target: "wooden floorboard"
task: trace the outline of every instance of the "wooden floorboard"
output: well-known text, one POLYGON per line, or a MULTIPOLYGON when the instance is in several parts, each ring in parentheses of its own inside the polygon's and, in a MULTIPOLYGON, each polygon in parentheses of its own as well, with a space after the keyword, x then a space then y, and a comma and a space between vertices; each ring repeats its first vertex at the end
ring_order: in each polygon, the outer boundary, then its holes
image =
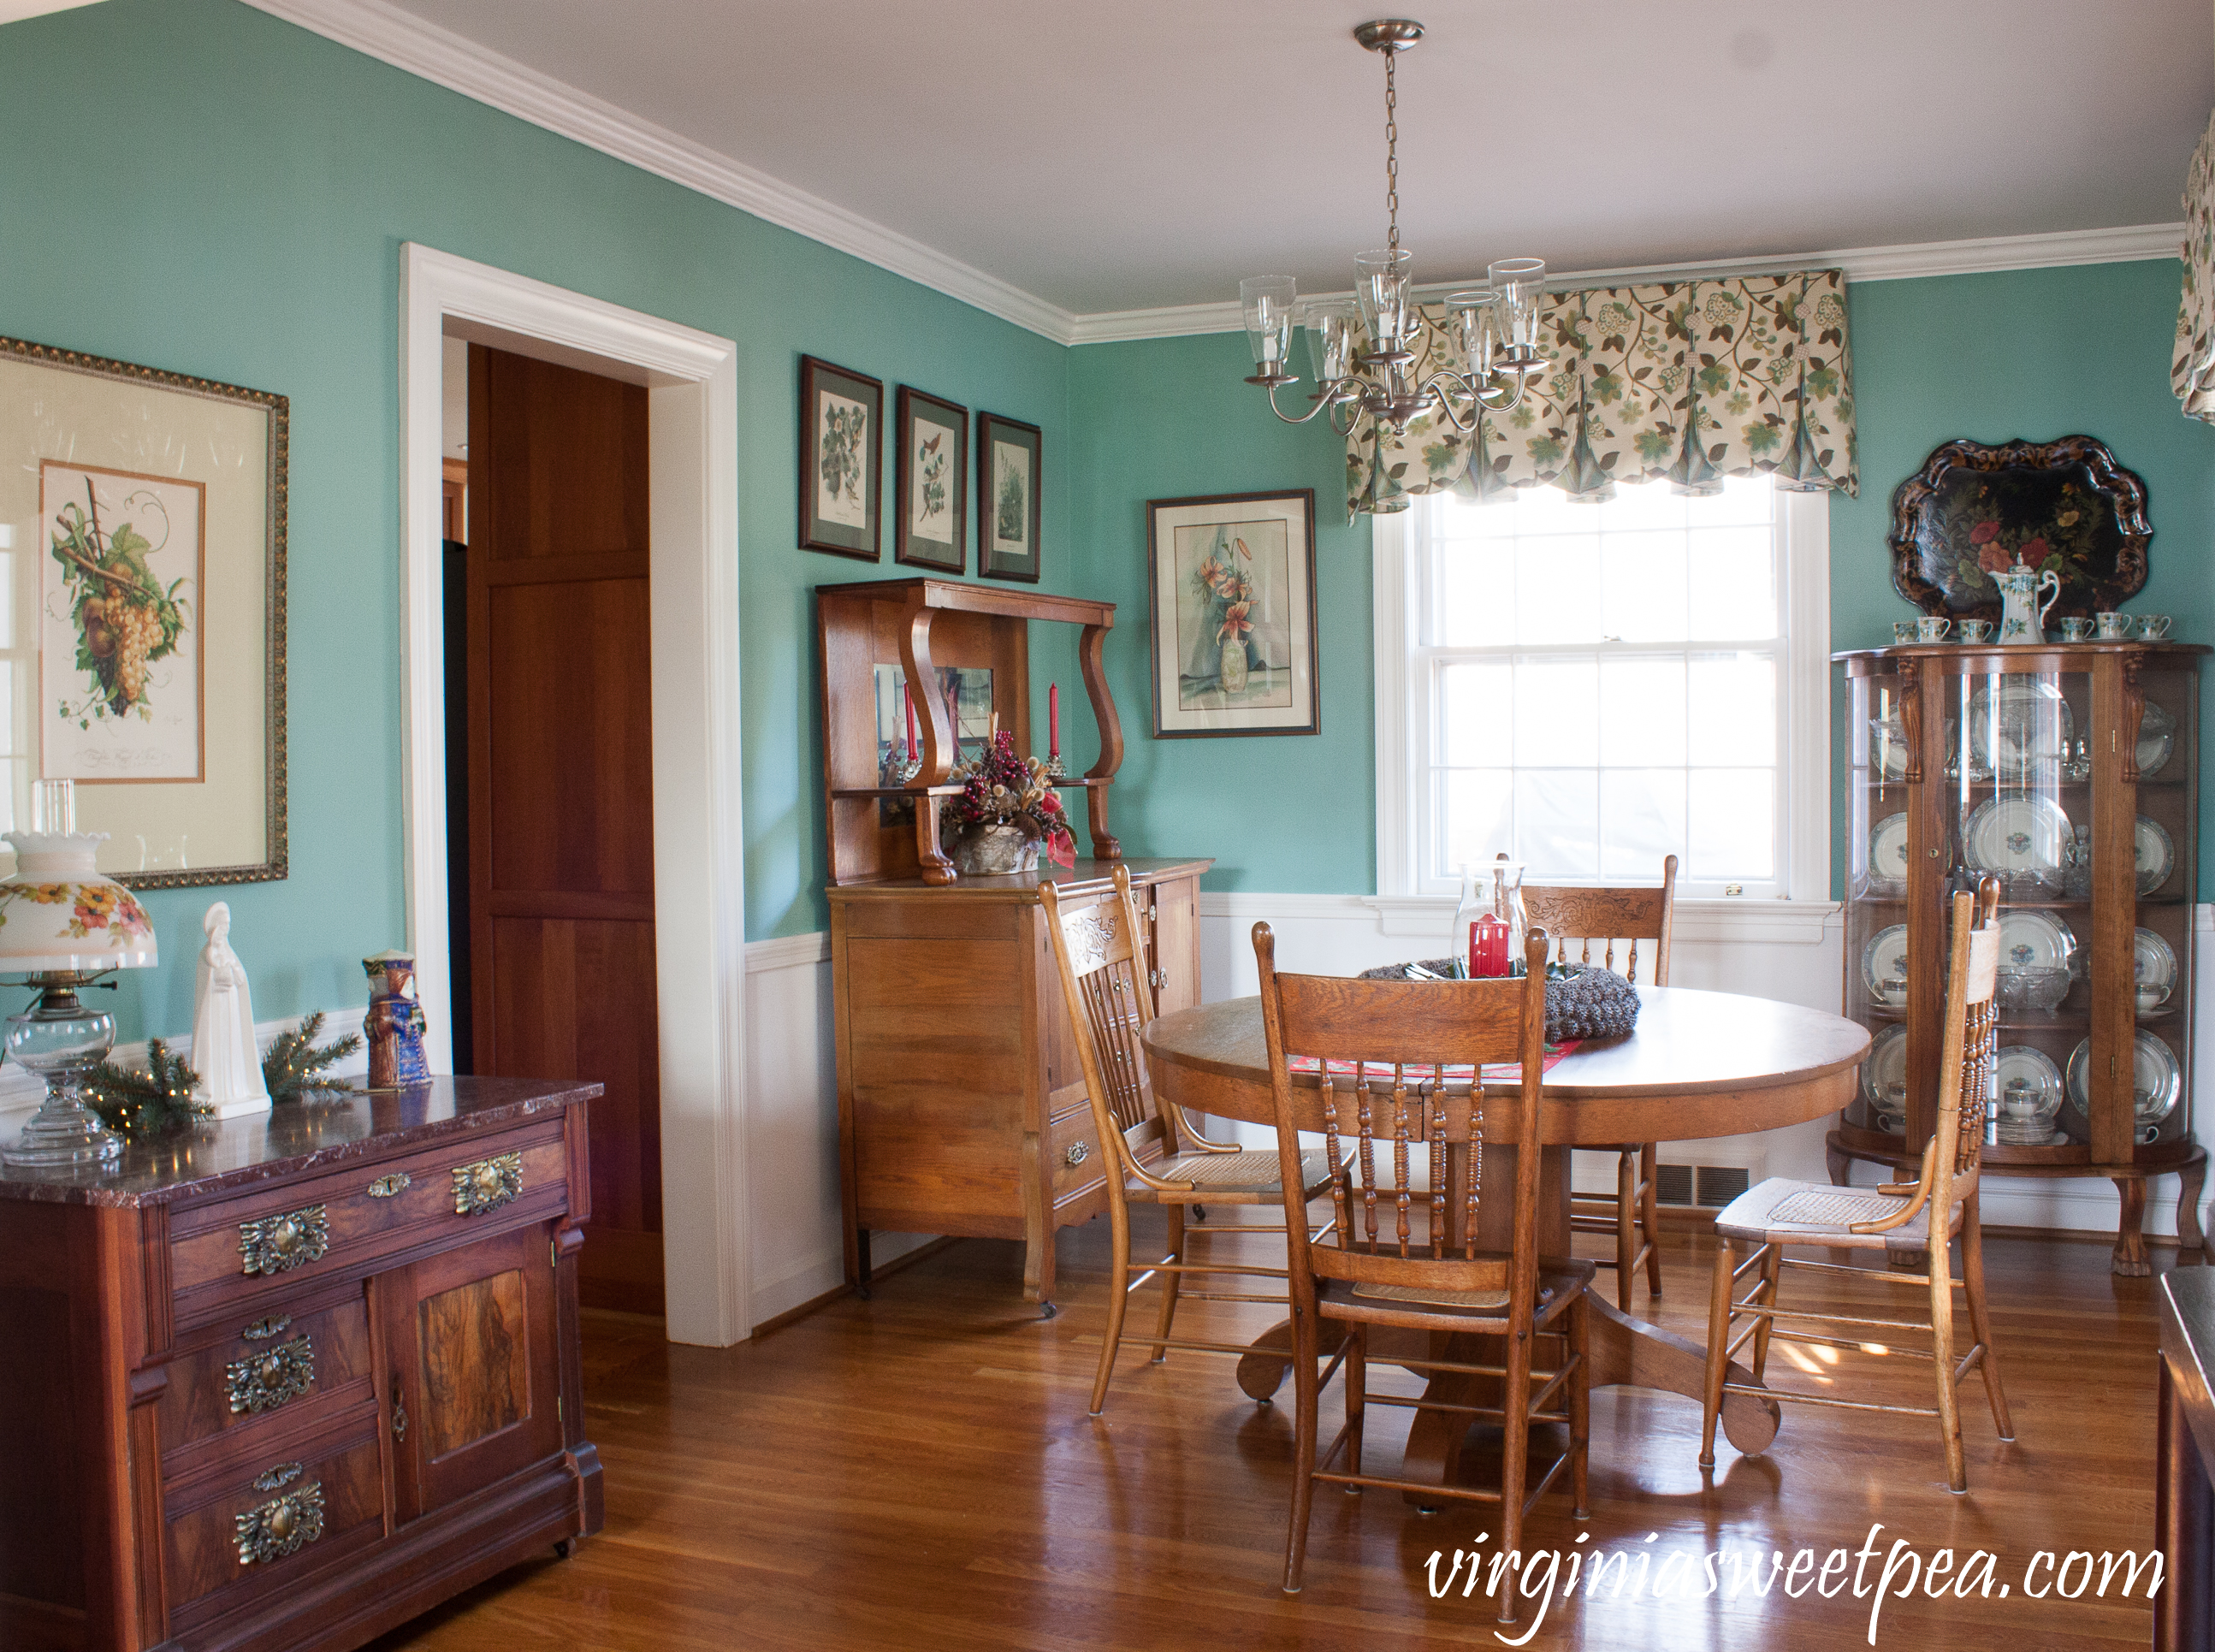
MULTIPOLYGON (((1205 1643, 1262 1649, 1500 1645, 1481 1600, 1428 1595, 1424 1563, 1494 1528, 1478 1505, 1421 1516, 1391 1493, 1318 1490, 1304 1595, 1279 1594, 1289 1478, 1290 1407, 1258 1407, 1238 1392, 1227 1357, 1181 1354, 1154 1367, 1129 1341, 1104 1419, 1085 1416, 1103 1312, 1105 1222, 1063 1236, 1061 1315, 1044 1322, 1021 1299, 1019 1246, 969 1240, 758 1341, 720 1352, 666 1345, 658 1319, 586 1314, 586 1425, 605 1465, 607 1530, 570 1558, 519 1568, 376 1643, 378 1652, 536 1652, 539 1649, 1129 1649, 1205 1643)), ((2019 1438, 1998 1442, 1975 1377, 1961 1391, 1971 1492, 1950 1495, 1933 1422, 1790 1406, 1770 1453, 1744 1459, 1720 1443, 1715 1471, 1697 1468, 1698 1407, 1679 1397, 1606 1390, 1593 1402, 1592 1520, 1572 1522, 1566 1495, 1546 1500, 1525 1534, 1525 1547, 1645 1551, 1699 1575, 1705 1557, 1859 1551, 1872 1523, 1928 1560, 1950 1547, 1957 1569, 1979 1548, 1997 1556, 1991 1596, 1887 1599, 1875 1645, 2032 1650, 2148 1645, 2151 1606, 2139 1598, 2027 1599, 2023 1573, 2037 1551, 2145 1552, 2151 1542, 2157 1342, 2151 1280, 2113 1278, 2105 1247, 2012 1237, 1989 1246, 1990 1291, 2019 1438)), ((1873 1595, 1854 1598, 1850 1573, 1838 1596, 1761 1594, 1556 1599, 1527 1644, 1599 1649, 1868 1647, 1873 1595)), ((1929 1403, 1928 1365, 1856 1353, 1773 1354, 1770 1378, 1905 1404, 1929 1403)), ((1703 1336, 1706 1241, 1666 1235, 1666 1296, 1641 1311, 1692 1337, 1703 1336)), ((1282 1317, 1259 1305, 1187 1304, 1179 1333, 1241 1342, 1282 1317)), ((1371 1466, 1395 1458, 1409 1413, 1371 1410, 1371 1466)), ((1791 1302, 1842 1301, 1838 1288, 1807 1275, 1787 1279, 1791 1302)), ((1871 1283, 1842 1299, 1873 1313, 1913 1294, 1871 1283)), ((1151 1292, 1133 1301, 1132 1324, 1150 1325, 1151 1292)), ((1279 1239, 1229 1238, 1256 1258, 1279 1239)), ((1325 1397, 1325 1438, 1341 1413, 1325 1397)))

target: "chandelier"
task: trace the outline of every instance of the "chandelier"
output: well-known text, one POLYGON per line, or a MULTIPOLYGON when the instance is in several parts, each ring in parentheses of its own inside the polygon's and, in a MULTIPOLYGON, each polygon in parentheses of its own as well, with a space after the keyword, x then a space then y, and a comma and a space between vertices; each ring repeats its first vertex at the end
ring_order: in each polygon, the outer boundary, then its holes
POLYGON ((1362 47, 1383 55, 1385 65, 1387 243, 1356 255, 1354 298, 1312 299, 1301 314, 1294 278, 1267 275, 1241 281, 1239 296, 1256 372, 1244 382, 1266 387, 1273 413, 1286 422, 1303 425, 1324 412, 1342 434, 1365 413, 1400 435, 1416 419, 1439 415, 1462 433, 1471 430, 1482 412, 1506 412, 1520 403, 1526 379, 1546 367, 1537 343, 1545 270, 1543 261, 1519 257, 1490 263, 1486 285, 1449 294, 1446 343, 1453 364, 1419 380, 1414 344, 1420 327, 1411 277, 1412 254, 1398 244, 1396 56, 1422 38, 1423 26, 1408 19, 1386 19, 1363 23, 1353 32, 1362 47), (1279 388, 1300 382, 1288 369, 1291 330, 1304 324, 1317 387, 1304 414, 1286 414, 1276 402, 1279 388), (1371 347, 1357 353, 1358 326, 1365 331, 1371 347))

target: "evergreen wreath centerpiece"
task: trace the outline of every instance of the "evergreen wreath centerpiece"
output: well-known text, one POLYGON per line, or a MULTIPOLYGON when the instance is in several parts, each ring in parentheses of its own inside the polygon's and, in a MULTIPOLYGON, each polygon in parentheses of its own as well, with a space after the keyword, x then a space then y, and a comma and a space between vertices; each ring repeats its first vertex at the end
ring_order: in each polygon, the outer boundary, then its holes
POLYGON ((953 768, 948 779, 962 783, 964 791, 942 806, 941 819, 957 869, 966 875, 992 875, 1035 869, 1042 846, 1048 859, 1066 868, 1074 864, 1074 838, 1043 762, 1015 754, 1011 733, 994 733, 984 753, 973 764, 953 768))

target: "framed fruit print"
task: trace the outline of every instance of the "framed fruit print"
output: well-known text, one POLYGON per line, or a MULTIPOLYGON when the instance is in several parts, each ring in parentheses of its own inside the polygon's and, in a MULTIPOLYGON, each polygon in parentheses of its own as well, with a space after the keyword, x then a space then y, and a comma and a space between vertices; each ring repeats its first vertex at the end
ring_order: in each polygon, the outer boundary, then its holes
POLYGON ((133 887, 193 887, 286 877, 285 562, 289 407, 285 396, 13 340, 0 340, 0 594, 15 617, 11 647, 0 652, 0 686, 16 709, 15 758, 5 777, 15 820, 28 820, 34 781, 70 781, 80 830, 106 833, 96 864, 133 887))
POLYGON ((1313 734, 1320 731, 1313 489, 1152 501, 1147 506, 1154 736, 1159 739, 1216 735, 1313 734))
POLYGON ((979 419, 979 573, 984 576, 1035 582, 1040 579, 1040 533, 1041 510, 1041 432, 1034 426, 985 413, 979 419))
POLYGON ((799 502, 800 544, 806 548, 876 561, 880 558, 883 387, 881 382, 806 355, 801 358, 799 502))
POLYGON ((960 575, 966 571, 968 409, 904 385, 898 391, 895 426, 898 452, 896 465, 894 556, 895 562, 960 575))

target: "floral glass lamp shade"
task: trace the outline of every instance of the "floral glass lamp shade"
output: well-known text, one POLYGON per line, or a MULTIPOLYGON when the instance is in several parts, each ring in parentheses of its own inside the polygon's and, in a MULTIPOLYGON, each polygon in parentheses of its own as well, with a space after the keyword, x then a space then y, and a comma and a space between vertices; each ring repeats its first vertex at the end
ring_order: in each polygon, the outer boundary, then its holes
POLYGON ((113 1016, 83 1004, 78 991, 117 968, 152 967, 157 959, 150 920, 131 892, 95 869, 95 856, 106 834, 75 833, 71 801, 64 794, 45 808, 41 822, 60 829, 3 834, 17 855, 17 872, 0 885, 0 974, 20 975, 41 992, 32 1009, 7 1019, 6 1053, 48 1084, 47 1099, 13 1145, 0 1150, 0 1160, 14 1165, 66 1169, 107 1166, 120 1154, 121 1142, 82 1101, 78 1086, 113 1047, 115 1029, 113 1016))

